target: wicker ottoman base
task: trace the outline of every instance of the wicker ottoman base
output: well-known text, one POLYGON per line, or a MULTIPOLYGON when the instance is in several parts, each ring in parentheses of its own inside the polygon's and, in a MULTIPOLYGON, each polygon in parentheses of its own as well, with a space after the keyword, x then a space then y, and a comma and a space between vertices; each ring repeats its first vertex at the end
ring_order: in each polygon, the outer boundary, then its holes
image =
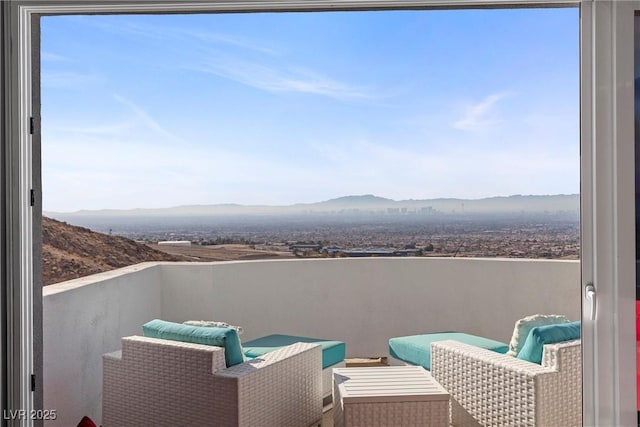
POLYGON ((334 427, 344 427, 433 426, 433 427, 448 426, 449 410, 449 395, 431 376, 427 371, 420 367, 410 366, 395 367, 353 368, 334 369, 334 427))

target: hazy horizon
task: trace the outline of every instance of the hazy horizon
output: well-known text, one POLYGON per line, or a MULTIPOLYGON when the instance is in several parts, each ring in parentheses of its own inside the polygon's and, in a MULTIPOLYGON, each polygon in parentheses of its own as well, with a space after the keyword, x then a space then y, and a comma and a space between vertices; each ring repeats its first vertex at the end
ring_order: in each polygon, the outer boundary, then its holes
POLYGON ((579 196, 579 193, 540 194, 524 194, 494 195, 476 198, 442 197, 423 199, 414 198, 400 199, 393 199, 380 196, 370 193, 365 194, 355 194, 343 196, 338 196, 323 200, 303 202, 296 202, 285 204, 247 204, 237 203, 232 201, 216 203, 194 203, 179 205, 151 207, 139 206, 120 208, 79 209, 74 211, 59 211, 44 209, 44 212, 58 213, 63 214, 74 213, 84 211, 134 210, 144 210, 148 209, 159 210, 186 207, 234 205, 244 207, 258 207, 262 206, 269 207, 288 207, 300 205, 309 205, 327 203, 342 199, 372 197, 387 200, 390 202, 413 202, 441 200, 451 200, 468 201, 472 202, 493 199, 505 199, 519 197, 531 197, 535 198, 546 197, 571 196, 579 196))
POLYGON ((126 214, 136 215, 143 214, 193 215, 274 214, 281 215, 307 213, 318 213, 345 210, 355 212, 359 210, 363 213, 405 207, 414 213, 426 209, 436 209, 432 212, 448 214, 460 209, 464 212, 471 213, 535 212, 579 211, 579 194, 529 195, 496 196, 476 199, 446 198, 424 199, 409 199, 397 200, 380 197, 372 194, 343 196, 309 203, 296 203, 284 205, 249 205, 233 203, 180 205, 155 208, 138 207, 127 209, 104 209, 68 211, 52 211, 44 210, 45 215, 61 216, 81 214, 115 215, 126 214))
POLYGON ((229 203, 278 206, 325 201, 348 195, 372 194, 393 200, 450 198, 475 199, 513 195, 577 194, 579 190, 579 127, 578 8, 438 11, 406 11, 179 15, 44 16, 41 21, 43 206, 48 212, 74 212, 80 210, 155 208, 229 203))

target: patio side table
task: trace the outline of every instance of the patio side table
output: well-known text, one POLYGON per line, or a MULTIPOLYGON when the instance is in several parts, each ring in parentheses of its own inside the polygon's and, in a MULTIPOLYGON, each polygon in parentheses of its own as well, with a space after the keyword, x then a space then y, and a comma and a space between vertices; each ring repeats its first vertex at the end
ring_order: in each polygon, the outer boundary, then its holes
POLYGON ((449 415, 449 394, 440 384, 436 382, 428 371, 418 366, 394 366, 390 367, 354 368, 337 368, 333 370, 333 406, 334 427, 361 427, 416 426, 447 427, 449 415))

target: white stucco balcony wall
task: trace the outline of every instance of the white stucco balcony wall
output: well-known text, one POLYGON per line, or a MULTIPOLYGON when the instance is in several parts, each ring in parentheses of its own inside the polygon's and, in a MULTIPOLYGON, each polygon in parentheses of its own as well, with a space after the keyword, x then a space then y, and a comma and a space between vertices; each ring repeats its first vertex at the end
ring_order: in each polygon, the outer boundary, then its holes
POLYGON ((45 424, 68 427, 77 425, 84 414, 99 421, 101 412, 102 354, 120 348, 120 337, 140 334, 140 325, 150 319, 162 316, 161 307, 162 297, 159 284, 159 271, 154 263, 145 263, 45 287, 43 291, 43 361, 44 407, 57 410, 57 419, 45 424))
POLYGON ((179 322, 193 319, 216 320, 243 326, 245 332, 241 339, 246 340, 274 333, 311 336, 346 341, 348 357, 388 355, 387 341, 390 337, 441 331, 457 330, 508 342, 516 320, 532 313, 562 313, 575 320, 580 319, 580 266, 578 261, 450 258, 349 258, 345 259, 324 259, 199 263, 147 263, 46 287, 44 291, 44 408, 57 409, 59 418, 48 425, 75 425, 84 414, 100 420, 102 354, 120 348, 120 337, 141 333, 141 324, 156 317, 179 322))

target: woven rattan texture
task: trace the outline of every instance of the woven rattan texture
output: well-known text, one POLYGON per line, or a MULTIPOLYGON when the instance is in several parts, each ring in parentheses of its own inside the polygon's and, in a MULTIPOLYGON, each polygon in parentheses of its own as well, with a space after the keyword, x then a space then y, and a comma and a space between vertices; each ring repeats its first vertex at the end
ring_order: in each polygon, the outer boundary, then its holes
MULTIPOLYGON (((333 388, 334 403, 333 410, 334 427, 427 427, 449 427, 449 403, 448 399, 429 401, 384 402, 358 403, 344 403, 338 383, 334 381, 333 388)), ((385 369, 385 367, 378 367, 377 369, 385 369)))
POLYGON ((224 368, 224 350, 216 347, 139 337, 130 337, 122 339, 123 351, 104 355, 103 384, 103 427, 168 426, 266 426, 300 427, 317 424, 322 416, 321 347, 314 344, 298 343, 267 354, 258 359, 229 368, 224 368))
MULTIPOLYGON (((348 427, 384 427, 419 426, 444 427, 448 426, 448 402, 444 401, 436 401, 434 402, 406 402, 384 403, 368 403, 348 404, 343 407, 342 420, 342 425, 348 427)), ((334 423, 336 427, 341 423, 334 423)))
POLYGON ((453 341, 443 341, 432 344, 431 374, 451 395, 451 425, 458 426, 580 426, 582 422, 581 394, 582 390, 580 341, 576 341, 544 346, 542 366, 465 344, 453 341))

